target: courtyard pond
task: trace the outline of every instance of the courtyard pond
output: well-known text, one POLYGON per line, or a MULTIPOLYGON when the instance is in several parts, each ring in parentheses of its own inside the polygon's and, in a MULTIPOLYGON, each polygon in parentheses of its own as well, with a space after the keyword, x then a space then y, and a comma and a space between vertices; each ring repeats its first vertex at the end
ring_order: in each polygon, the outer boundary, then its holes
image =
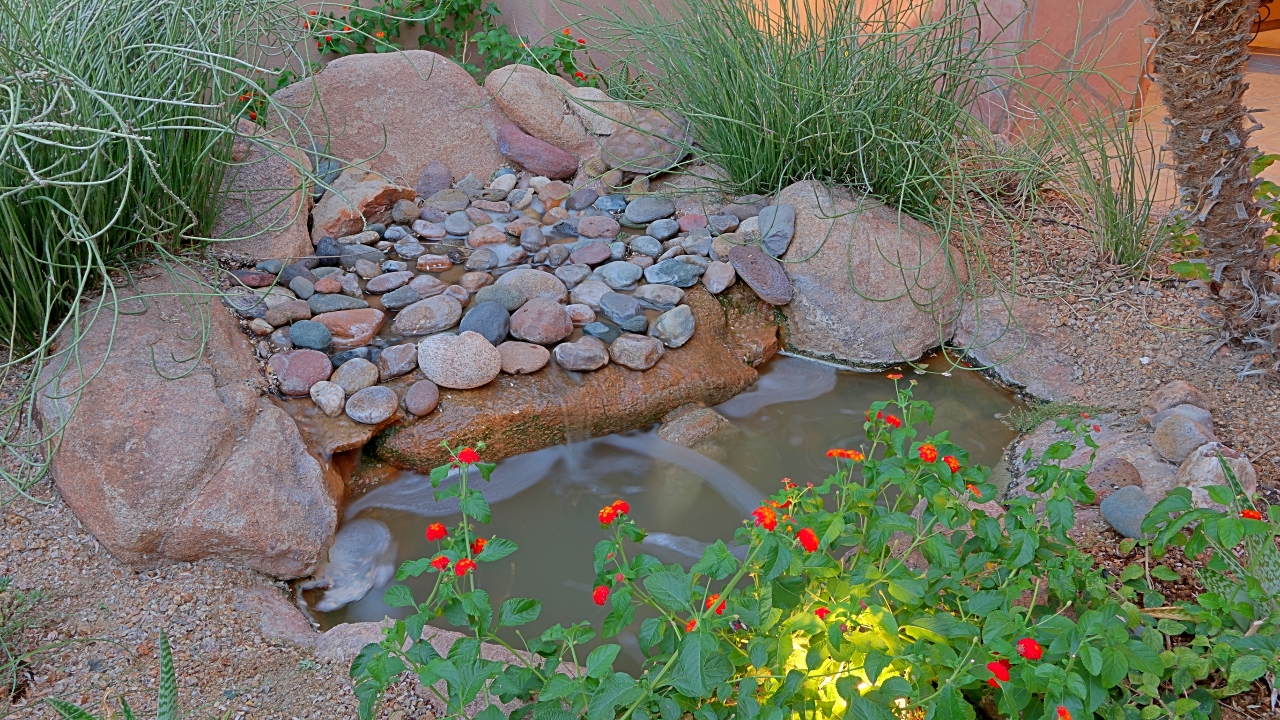
MULTIPOLYGON (((531 597, 543 600, 542 616, 524 634, 589 618, 597 627, 608 609, 592 604, 591 548, 603 537, 597 516, 600 508, 621 497, 631 505, 631 515, 649 534, 637 552, 646 552, 668 563, 693 564, 707 544, 723 538, 727 542, 761 500, 788 478, 795 483, 821 482, 835 467, 826 450, 860 446, 864 414, 870 403, 891 397, 893 385, 882 373, 852 372, 797 357, 778 357, 762 368, 759 383, 714 409, 723 420, 709 414, 715 427, 694 441, 671 432, 677 424, 582 440, 501 460, 488 483, 470 478, 492 504, 492 521, 479 532, 514 540, 520 549, 505 561, 481 566, 477 582, 490 591, 495 605, 510 597, 531 597)), ((457 500, 436 501, 427 475, 401 470, 391 480, 348 504, 329 564, 316 575, 332 587, 308 593, 313 614, 323 627, 405 615, 405 609, 389 608, 381 598, 400 562, 431 555, 436 549, 423 535, 428 522, 457 523, 457 500)), ((972 371, 953 369, 943 357, 934 356, 925 360, 930 371, 912 375, 918 382, 916 397, 933 403, 939 420, 928 432, 950 431, 953 441, 970 450, 973 462, 995 467, 1015 434, 999 418, 1020 404, 1018 398, 972 371)), ((618 667, 640 662, 635 637, 621 636, 624 652, 618 667)), ((407 582, 416 596, 425 597, 434 578, 428 574, 407 582)))

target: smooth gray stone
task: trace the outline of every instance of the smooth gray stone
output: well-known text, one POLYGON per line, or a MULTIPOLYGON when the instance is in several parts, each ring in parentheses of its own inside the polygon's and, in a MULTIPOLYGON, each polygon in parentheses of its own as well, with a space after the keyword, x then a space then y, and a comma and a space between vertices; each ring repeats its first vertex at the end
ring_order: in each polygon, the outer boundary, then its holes
POLYGON ((328 312, 355 309, 368 308, 368 303, 364 300, 339 294, 316 294, 307 300, 313 316, 328 312))
POLYGON ((677 221, 670 219, 660 219, 649 224, 646 229, 646 233, 657 240, 664 241, 674 237, 679 233, 680 229, 677 221))
POLYGON ((758 219, 761 236, 761 244, 765 251, 776 258, 784 254, 788 248, 794 234, 796 216, 794 206, 784 203, 763 208, 759 214, 758 219))
POLYGON ((683 288, 691 287, 696 284, 704 269, 688 263, 682 262, 675 258, 671 258, 651 266, 644 270, 644 276, 649 283, 674 285, 683 288))
POLYGON ((632 295, 647 308, 665 311, 675 307, 684 297, 685 291, 671 285, 657 284, 640 286, 632 295))
POLYGON ((1154 505, 1154 501, 1139 487, 1130 485, 1117 489, 1101 502, 1100 507, 1101 514, 1106 522, 1124 537, 1138 539, 1142 537, 1141 524, 1154 505))
POLYGON ((544 248, 547 242, 546 238, 540 227, 535 226, 531 226, 522 231, 519 237, 519 246, 527 252, 535 253, 544 248))
POLYGON ((683 345, 692 337, 695 327, 694 317, 688 305, 680 305, 658 317, 649 329, 649 334, 660 340, 667 348, 677 348, 683 345))
POLYGON ((669 217, 675 213, 675 203, 669 198, 657 196, 642 196, 632 201, 628 204, 624 215, 627 220, 634 223, 650 223, 656 220, 669 217))
POLYGON ((381 302, 384 308, 394 311, 400 310, 422 299, 419 293, 411 287, 404 286, 382 296, 381 302))
POLYGON ((465 264, 466 271, 487 271, 497 267, 498 263, 497 254, 487 247, 481 247, 471 253, 465 264))
POLYGON ((568 248, 562 244, 555 244, 548 247, 548 254, 546 261, 551 267, 558 267, 566 262, 571 254, 568 248))
POLYGON ((592 272, 589 266, 577 264, 568 264, 560 266, 556 269, 554 274, 558 278, 571 290, 586 279, 592 272))
POLYGON ((386 259, 385 254, 373 247, 356 244, 342 246, 342 250, 339 261, 343 268, 349 271, 353 271, 358 260, 364 259, 379 267, 386 259))
POLYGON ((274 275, 278 275, 283 270, 283 264, 281 260, 275 259, 268 259, 257 263, 253 268, 256 270, 274 275))
POLYGON ((488 302, 496 302, 509 312, 513 312, 523 306, 527 299, 520 287, 514 285, 492 285, 482 288, 475 294, 474 299, 477 304, 488 302))
POLYGON ((581 211, 591 206, 598 199, 599 195, 594 189, 588 188, 584 188, 573 192, 565 199, 565 208, 572 211, 581 211))
POLYGON ((606 264, 597 269, 597 273, 602 276, 604 282, 615 290, 622 289, 637 283, 643 274, 643 269, 632 263, 624 261, 615 261, 606 264))
POLYGON ((605 317, 621 326, 638 317, 644 318, 644 309, 640 302, 632 296, 609 291, 600 297, 599 303, 601 312, 605 317))
POLYGON ((611 344, 621 333, 620 329, 611 324, 600 321, 596 321, 588 324, 583 327, 583 332, 599 339, 606 344, 611 344))
POLYGON ((465 212, 454 212, 447 217, 443 224, 443 226, 448 233, 453 235, 464 236, 468 234, 475 229, 475 225, 470 221, 465 212))
POLYGON ((288 283, 288 287, 299 299, 306 300, 313 296, 315 293, 313 282, 302 276, 294 276, 288 283))
POLYGON ((662 254, 663 250, 662 243, 655 238, 647 235, 643 235, 635 237, 631 240, 630 247, 633 252, 655 258, 662 254))
POLYGON ((409 270, 409 266, 407 262, 392 260, 387 260, 382 264, 381 269, 384 273, 388 273, 401 272, 409 270))
POLYGON ((316 249, 315 254, 318 259, 318 265, 325 267, 337 267, 340 263, 340 258, 344 246, 338 243, 336 239, 326 235, 321 238, 316 245, 316 249))
POLYGON ((358 359, 371 360, 371 348, 364 346, 333 354, 330 358, 332 364, 335 369, 353 359, 358 359))
POLYGON ((698 228, 691 232, 689 236, 682 241, 682 246, 687 253, 693 254, 705 257, 709 255, 713 239, 710 233, 704 228, 698 228))
POLYGON ((295 347, 316 350, 322 352, 328 352, 332 346, 332 336, 330 330, 323 324, 309 320, 300 320, 290 325, 290 339, 295 347))
POLYGON ((607 194, 599 197, 593 204, 596 209, 610 213, 620 212, 625 210, 627 204, 624 196, 619 194, 607 194))
POLYGON ((505 340, 510 330, 510 313, 499 302, 487 301, 478 304, 464 315, 459 326, 459 332, 472 331, 479 333, 495 347, 505 340))

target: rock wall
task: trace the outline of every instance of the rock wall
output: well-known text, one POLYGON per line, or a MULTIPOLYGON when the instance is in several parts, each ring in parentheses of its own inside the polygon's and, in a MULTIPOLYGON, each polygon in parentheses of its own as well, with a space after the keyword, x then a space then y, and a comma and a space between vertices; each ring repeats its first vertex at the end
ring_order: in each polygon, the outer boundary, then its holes
POLYGON ((71 353, 60 356, 43 372, 37 412, 47 432, 66 422, 50 468, 56 487, 78 518, 118 559, 141 568, 164 562, 217 558, 285 579, 309 574, 330 544, 336 525, 340 483, 331 481, 307 448, 291 418, 261 395, 262 373, 235 320, 220 305, 196 296, 176 297, 175 293, 204 292, 185 268, 149 266, 139 273, 138 291, 145 299, 124 292, 119 318, 104 310, 71 353), (193 317, 207 316, 207 337, 193 317))

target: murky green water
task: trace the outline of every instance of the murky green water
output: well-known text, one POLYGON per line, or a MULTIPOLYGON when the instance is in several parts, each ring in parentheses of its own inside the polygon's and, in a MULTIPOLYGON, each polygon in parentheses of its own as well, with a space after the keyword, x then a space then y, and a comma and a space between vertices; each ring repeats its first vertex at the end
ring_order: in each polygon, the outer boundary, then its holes
MULTIPOLYGON (((509 597, 536 597, 544 602, 541 617, 524 631, 536 633, 553 624, 591 620, 597 629, 607 611, 591 602, 591 547, 604 536, 596 518, 599 508, 620 497, 630 502, 632 517, 650 533, 643 549, 667 562, 692 563, 706 543, 729 538, 762 497, 775 491, 784 477, 800 483, 821 481, 835 468, 824 452, 833 447, 855 448, 861 444, 863 415, 871 402, 891 398, 894 384, 883 375, 842 371, 797 358, 779 358, 763 369, 760 383, 717 409, 734 425, 693 450, 661 441, 653 429, 577 442, 501 461, 489 485, 482 488, 492 505, 492 522, 480 532, 514 540, 521 549, 502 561, 482 566, 477 577, 496 605, 509 597)), ((345 622, 370 621, 401 612, 381 602, 391 569, 405 560, 433 554, 436 544, 426 542, 423 531, 429 522, 457 523, 456 503, 435 503, 425 477, 405 472, 398 481, 370 492, 348 507, 345 520, 367 520, 348 527, 362 527, 373 544, 386 537, 377 522, 390 530, 391 544, 369 548, 359 574, 375 586, 366 596, 331 612, 315 614, 326 627, 345 622)), ((931 431, 951 430, 953 440, 970 451, 974 462, 993 466, 1015 434, 996 419, 1016 405, 1016 397, 974 373, 960 370, 949 374, 911 374, 918 382, 915 396, 935 404, 937 420, 931 431)), ((426 575, 409 583, 415 594, 425 598, 434 576, 426 575)), ((634 638, 621 637, 625 655, 639 658, 634 638)), ((932 365, 942 371, 947 365, 938 360, 932 365)), ((618 668, 629 663, 620 656, 618 668)))

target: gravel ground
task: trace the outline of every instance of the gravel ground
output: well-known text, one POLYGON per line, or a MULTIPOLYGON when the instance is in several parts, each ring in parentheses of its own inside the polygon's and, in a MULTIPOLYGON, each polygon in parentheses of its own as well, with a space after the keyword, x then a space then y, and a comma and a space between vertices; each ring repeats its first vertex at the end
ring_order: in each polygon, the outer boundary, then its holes
MULTIPOLYGON (((174 648, 182 706, 194 717, 267 718, 355 718, 355 700, 346 677, 348 663, 320 659, 312 647, 264 631, 259 611, 243 608, 246 593, 276 593, 284 599, 288 588, 258 574, 209 562, 179 564, 139 573, 122 565, 95 543, 46 481, 32 490, 47 506, 21 500, 0 509, 0 574, 13 576, 16 587, 46 594, 32 617, 35 627, 13 641, 22 651, 45 647, 24 665, 14 699, 0 698, 0 717, 54 718, 43 697, 61 697, 99 711, 105 698, 124 696, 144 716, 154 709, 158 671, 158 631, 165 630, 174 648)), ((1186 379, 1211 396, 1216 434, 1229 445, 1247 452, 1258 467, 1262 493, 1271 503, 1280 503, 1280 420, 1275 379, 1260 377, 1237 378, 1245 357, 1238 351, 1222 350, 1205 357, 1214 326, 1199 316, 1206 295, 1166 275, 1168 258, 1154 259, 1147 274, 1137 281, 1098 260, 1068 207, 1057 206, 1052 221, 1032 224, 1035 232, 1020 239, 1016 265, 1007 243, 995 241, 986 249, 991 267, 1004 283, 1056 305, 1059 322, 1078 331, 1076 380, 1087 389, 1086 403, 1126 412, 1135 412, 1143 397, 1165 380, 1186 379)), ((438 712, 415 683, 403 683, 392 691, 379 716, 396 720, 432 719, 438 712)), ((1104 563, 1119 568, 1133 560, 1117 555, 1118 536, 1098 520, 1082 523, 1078 540, 1104 563)), ((1234 699, 1225 716, 1243 718, 1270 717, 1260 692, 1234 699)), ((1184 588, 1166 587, 1168 597, 1177 597, 1184 588)), ((1 398, 14 388, 0 387, 1 398)))

